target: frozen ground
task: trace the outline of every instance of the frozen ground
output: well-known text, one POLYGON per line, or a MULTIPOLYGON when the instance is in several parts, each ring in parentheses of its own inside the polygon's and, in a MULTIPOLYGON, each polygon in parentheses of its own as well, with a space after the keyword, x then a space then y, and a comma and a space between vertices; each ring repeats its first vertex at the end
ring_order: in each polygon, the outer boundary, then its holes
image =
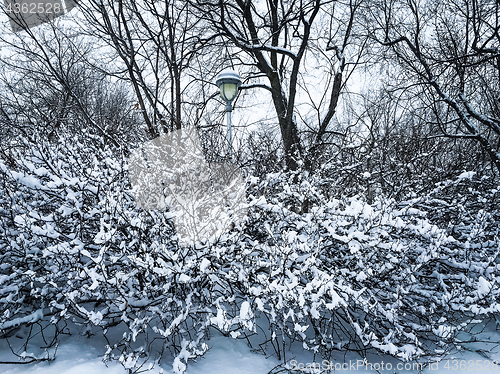
MULTIPOLYGON (((127 374, 122 366, 116 363, 112 363, 106 367, 102 362, 100 356, 103 352, 104 341, 97 337, 89 338, 73 335, 64 337, 61 341, 54 361, 29 364, 6 364, 0 365, 0 373, 5 374, 127 374)), ((283 369, 277 368, 272 371, 280 362, 274 357, 266 357, 251 350, 244 341, 218 336, 214 336, 209 343, 212 348, 204 357, 190 363, 186 374, 266 374, 270 372, 274 374, 285 373, 283 369)), ((424 369, 423 374, 440 373, 468 374, 475 373, 500 373, 500 366, 493 365, 483 356, 476 352, 466 351, 452 356, 448 356, 437 365, 424 369)), ((332 368, 331 373, 377 373, 376 369, 378 363, 379 373, 407 373, 418 372, 417 368, 398 369, 397 365, 402 363, 390 358, 381 356, 374 356, 369 359, 372 365, 367 367, 358 362, 359 357, 354 355, 343 356, 339 354, 336 361, 331 362, 332 368), (334 366, 337 361, 337 368, 345 360, 344 369, 338 370, 334 366), (380 366, 384 362, 383 371, 380 366)), ((493 359, 500 360, 500 335, 492 325, 488 330, 476 336, 478 343, 468 345, 472 351, 482 350, 489 353, 493 359)), ((290 363, 297 369, 305 367, 313 360, 302 351, 290 352, 289 358, 295 358, 290 363)), ((15 360, 5 340, 0 342, 0 361, 11 361, 15 360)), ((172 373, 171 365, 165 364, 162 368, 154 367, 149 374, 172 373)), ((304 373, 304 370, 296 370, 296 373, 304 373)), ((317 360, 316 365, 321 365, 321 361, 317 360)), ((322 363, 330 365, 328 361, 322 363)))

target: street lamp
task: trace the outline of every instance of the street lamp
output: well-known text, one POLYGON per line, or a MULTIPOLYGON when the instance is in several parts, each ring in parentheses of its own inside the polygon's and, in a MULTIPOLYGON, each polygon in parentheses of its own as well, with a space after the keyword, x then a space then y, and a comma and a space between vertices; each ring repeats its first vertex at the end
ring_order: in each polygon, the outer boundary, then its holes
POLYGON ((232 134, 231 123, 232 101, 236 98, 238 90, 242 82, 239 76, 235 71, 231 70, 226 70, 219 74, 216 80, 216 84, 219 88, 222 99, 226 102, 227 121, 228 131, 228 139, 229 153, 232 157, 232 134))

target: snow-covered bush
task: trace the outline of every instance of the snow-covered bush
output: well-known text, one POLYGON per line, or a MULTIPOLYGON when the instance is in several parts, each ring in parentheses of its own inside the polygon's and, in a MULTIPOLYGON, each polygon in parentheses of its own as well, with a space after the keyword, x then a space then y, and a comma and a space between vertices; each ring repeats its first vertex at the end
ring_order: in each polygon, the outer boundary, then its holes
MULTIPOLYGON (((500 208, 497 203, 500 189, 490 180, 475 180, 470 173, 438 185, 430 194, 402 202, 378 197, 371 205, 358 195, 328 196, 326 181, 318 175, 305 172, 267 174, 248 178, 248 221, 216 239, 190 247, 179 246, 169 212, 140 210, 134 202, 127 173, 126 157, 95 142, 80 143, 71 139, 62 139, 57 143, 21 143, 3 152, 0 162, 0 259, 0 333, 3 338, 21 334, 23 326, 45 330, 48 346, 57 344, 58 334, 67 332, 67 321, 72 320, 88 336, 100 331, 106 336, 105 360, 118 359, 131 373, 148 368, 148 364, 172 362, 175 373, 184 373, 188 360, 205 353, 212 328, 234 338, 243 338, 286 362, 288 349, 294 342, 327 358, 336 350, 354 350, 362 354, 368 349, 376 349, 408 361, 438 356, 457 343, 457 333, 498 314, 499 251, 498 226, 500 208)), ((26 336, 21 349, 27 350, 30 334, 26 336)))
MULTIPOLYGON (((467 189, 483 206, 468 218, 459 235, 454 235, 457 226, 437 225, 437 215, 456 204, 470 198, 467 193, 456 196, 452 192, 468 181, 467 174, 446 183, 428 196, 402 203, 380 199, 370 205, 358 197, 324 200, 316 185, 322 181, 302 173, 295 184, 289 175, 268 175, 253 192, 266 192, 251 202, 253 215, 249 224, 250 235, 245 247, 249 256, 238 261, 245 273, 242 289, 246 289, 253 311, 268 318, 271 329, 267 342, 284 358, 286 341, 300 340, 305 349, 311 349, 327 357, 335 350, 354 350, 363 352, 367 348, 375 348, 405 360, 425 359, 446 352, 458 342, 458 332, 467 332, 476 324, 498 315, 500 307, 497 301, 500 269, 498 229, 499 208, 498 203, 499 188, 484 188, 482 194, 467 189), (446 192, 451 202, 436 199, 436 194, 446 192), (304 206, 304 201, 308 201, 307 213, 296 209, 304 206)), ((465 203, 455 210, 462 210, 459 220, 474 210, 465 203)), ((475 184, 482 187, 483 180, 475 184)))
MULTIPOLYGON (((232 244, 239 242, 237 230, 215 242, 193 247, 179 246, 169 212, 145 211, 136 207, 128 177, 126 159, 116 150, 109 150, 97 139, 90 139, 84 144, 68 138, 55 143, 22 141, 4 152, 0 165, 1 199, 0 203, 2 219, 0 249, 2 264, 0 271, 0 335, 7 339, 13 335, 24 338, 20 349, 26 351, 32 334, 24 335, 24 326, 35 327, 46 336, 47 348, 56 347, 59 334, 68 332, 67 320, 80 327, 80 332, 90 336, 101 329, 109 343, 105 351, 105 360, 117 359, 132 373, 144 367, 144 363, 157 363, 164 357, 173 361, 175 373, 185 372, 187 360, 205 352, 208 348, 205 342, 210 325, 221 328, 223 305, 237 305, 241 294, 231 288, 233 269, 227 265, 232 256, 224 256, 232 244)), ((247 319, 234 318, 230 325, 244 326, 247 319)), ((49 357, 29 355, 29 361, 44 360, 49 357)))
MULTIPOLYGON (((69 139, 61 139, 60 143, 48 145, 42 142, 11 149, 0 165, 2 188, 1 286, 0 327, 3 338, 15 334, 20 325, 37 323, 43 331, 48 323, 63 326, 54 333, 59 334, 69 318, 82 327, 85 332, 92 333, 94 326, 102 327, 104 334, 117 325, 125 332, 120 340, 111 341, 105 357, 119 359, 126 368, 140 367, 143 357, 148 357, 149 347, 155 340, 167 342, 158 349, 172 348, 174 354, 193 355, 206 349, 184 344, 184 340, 196 326, 183 329, 183 325, 192 313, 192 309, 206 303, 195 299, 204 297, 191 289, 187 268, 199 273, 199 268, 193 262, 193 252, 177 250, 173 241, 174 232, 167 213, 144 212, 136 208, 129 190, 124 160, 108 151, 73 142, 69 139), (148 333, 153 331, 157 334, 149 341, 148 333)), ((58 341, 53 336, 51 346, 58 341)))

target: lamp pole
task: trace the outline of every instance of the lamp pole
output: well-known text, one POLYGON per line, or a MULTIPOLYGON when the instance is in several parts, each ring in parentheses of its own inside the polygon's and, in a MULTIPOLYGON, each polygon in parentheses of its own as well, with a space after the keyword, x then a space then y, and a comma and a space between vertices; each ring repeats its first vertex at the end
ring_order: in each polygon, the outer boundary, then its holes
POLYGON ((232 102, 236 97, 240 86, 242 82, 240 77, 235 71, 231 70, 226 70, 219 74, 216 80, 216 84, 219 88, 222 99, 226 102, 226 107, 227 125, 228 129, 227 136, 228 148, 230 157, 232 158, 232 125, 231 121, 232 107, 232 102))
POLYGON ((230 102, 228 102, 226 106, 226 110, 228 133, 227 137, 230 157, 232 159, 233 154, 232 147, 232 129, 231 124, 232 126, 231 120, 232 110, 232 106, 230 102))

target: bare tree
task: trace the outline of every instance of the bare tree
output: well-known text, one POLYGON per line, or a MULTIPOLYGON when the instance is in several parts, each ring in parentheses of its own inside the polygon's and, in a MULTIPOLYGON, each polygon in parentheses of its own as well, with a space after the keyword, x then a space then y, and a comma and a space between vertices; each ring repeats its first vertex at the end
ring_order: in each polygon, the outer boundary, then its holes
POLYGON ((121 84, 114 83, 96 67, 96 58, 91 44, 82 38, 70 37, 54 24, 44 26, 43 30, 31 29, 19 34, 0 36, 0 42, 5 53, 0 58, 2 69, 0 76, 2 113, 7 125, 13 129, 11 136, 22 134, 27 137, 36 132, 48 137, 56 137, 64 131, 68 131, 72 134, 82 134, 83 130, 98 134, 108 144, 119 146, 124 142, 141 139, 138 132, 141 122, 132 109, 132 103, 128 88, 121 84))
POLYGON ((434 115, 433 125, 440 130, 442 136, 460 139, 470 139, 478 142, 496 169, 500 172, 500 113, 499 109, 500 57, 500 20, 498 16, 500 6, 499 2, 476 0, 448 0, 439 2, 407 0, 384 0, 373 2, 370 7, 370 15, 367 20, 372 38, 381 46, 380 53, 397 72, 392 81, 392 87, 394 91, 398 90, 407 96, 419 101, 434 115))
MULTIPOLYGON (((109 74, 130 83, 136 95, 138 109, 143 115, 150 137, 156 137, 160 131, 170 131, 174 129, 180 129, 187 120, 183 119, 193 106, 193 101, 184 101, 185 91, 190 90, 194 80, 187 72, 193 60, 200 54, 205 42, 201 37, 200 19, 193 16, 190 3, 176 0, 161 2, 152 0, 136 1, 123 0, 102 2, 94 0, 80 4, 88 24, 85 28, 87 33, 111 48, 113 57, 118 57, 118 61, 114 61, 106 71, 109 74)), ((192 115, 189 120, 195 123, 201 115, 198 111, 196 116, 192 115)))
POLYGON ((229 43, 228 48, 235 52, 242 51, 247 57, 239 56, 240 66, 247 71, 247 84, 242 88, 262 88, 271 92, 272 102, 278 119, 287 167, 291 169, 297 169, 297 158, 308 159, 314 158, 326 135, 331 133, 329 126, 336 112, 341 92, 349 75, 347 68, 360 62, 354 59, 355 63, 349 62, 350 55, 348 49, 351 45, 356 16, 362 1, 351 0, 346 2, 311 0, 302 2, 270 0, 264 2, 239 0, 231 1, 200 1, 196 2, 202 18, 211 24, 213 36, 219 36, 229 43), (300 135, 299 122, 297 118, 297 97, 301 94, 309 98, 310 106, 319 116, 318 124, 314 126, 304 121, 305 125, 313 132, 310 151, 305 149, 304 142, 300 135), (311 64, 316 64, 314 81, 319 83, 325 88, 317 100, 310 95, 311 83, 302 77, 311 69, 311 64), (263 84, 259 78, 266 78, 263 84))

